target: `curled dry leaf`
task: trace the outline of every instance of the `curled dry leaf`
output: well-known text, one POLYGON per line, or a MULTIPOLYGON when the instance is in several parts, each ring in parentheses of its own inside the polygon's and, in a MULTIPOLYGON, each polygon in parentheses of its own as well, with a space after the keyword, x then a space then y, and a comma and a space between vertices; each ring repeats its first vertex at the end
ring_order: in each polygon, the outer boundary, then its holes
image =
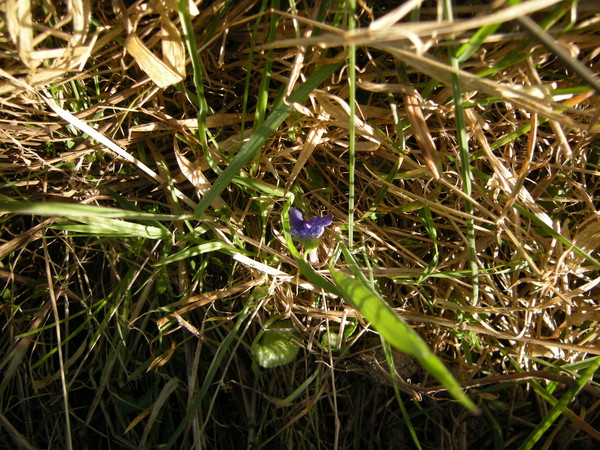
POLYGON ((159 87, 163 88, 179 82, 185 77, 185 46, 179 31, 169 17, 169 7, 161 2, 156 2, 157 9, 160 14, 160 23, 161 27, 160 38, 163 58, 162 60, 151 51, 136 33, 135 29, 131 30, 126 43, 126 49, 136 61, 140 67, 159 87))

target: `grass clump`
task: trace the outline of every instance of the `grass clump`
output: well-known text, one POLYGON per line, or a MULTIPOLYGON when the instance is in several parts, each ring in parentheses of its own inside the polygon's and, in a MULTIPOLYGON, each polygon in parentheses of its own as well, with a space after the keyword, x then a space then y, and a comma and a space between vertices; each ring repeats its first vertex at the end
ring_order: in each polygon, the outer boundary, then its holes
POLYGON ((0 272, 3 322, 0 338, 0 447, 238 448, 440 448, 495 447, 593 448, 600 435, 598 428, 598 303, 600 220, 597 213, 599 164, 596 44, 600 11, 592 3, 564 1, 452 4, 448 1, 370 2, 169 2, 8 2, 2 11, 0 90, 0 272), (306 216, 333 216, 314 250, 291 238, 288 210, 292 205, 306 216))

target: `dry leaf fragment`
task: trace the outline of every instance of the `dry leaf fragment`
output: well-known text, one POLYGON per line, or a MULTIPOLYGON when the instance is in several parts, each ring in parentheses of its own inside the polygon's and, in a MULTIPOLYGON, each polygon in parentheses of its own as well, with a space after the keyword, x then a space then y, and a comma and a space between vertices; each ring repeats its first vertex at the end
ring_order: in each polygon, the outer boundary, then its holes
MULTIPOLYGON (((141 68, 159 87, 164 88, 179 82, 185 77, 185 45, 177 28, 169 17, 169 5, 161 1, 154 2, 155 9, 159 12, 161 28, 160 36, 163 58, 162 60, 153 53, 144 43, 137 34, 135 30, 136 26, 131 26, 130 32, 126 42, 126 48, 141 68)), ((137 21, 131 21, 132 24, 137 21)))
POLYGON ((150 51, 136 34, 131 34, 128 38, 126 44, 126 49, 136 61, 140 67, 159 87, 164 88, 181 81, 183 77, 168 66, 150 51))
POLYGON ((19 57, 24 64, 28 67, 33 68, 35 63, 32 61, 31 54, 33 50, 33 23, 31 7, 31 2, 28 0, 8 0, 6 6, 6 23, 10 38, 17 47, 19 57))
POLYGON ((411 128, 422 152, 426 164, 436 180, 441 178, 437 167, 438 163, 438 158, 434 143, 428 128, 416 93, 403 92, 402 94, 408 118, 411 124, 411 128))

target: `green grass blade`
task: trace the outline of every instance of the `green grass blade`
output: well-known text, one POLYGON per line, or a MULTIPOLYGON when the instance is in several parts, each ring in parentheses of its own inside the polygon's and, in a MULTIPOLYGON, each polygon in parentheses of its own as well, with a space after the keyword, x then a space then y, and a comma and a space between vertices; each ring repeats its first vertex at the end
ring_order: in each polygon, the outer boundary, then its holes
MULTIPOLYGON (((356 46, 350 45, 348 50, 349 102, 350 111, 349 122, 349 142, 348 155, 349 161, 348 196, 348 221, 347 225, 348 233, 348 245, 352 248, 353 244, 355 197, 355 181, 356 159, 356 129, 355 125, 356 105, 356 46)), ((348 5, 348 21, 349 31, 356 28, 355 12, 356 10, 356 0, 349 0, 348 5)))
MULTIPOLYGON (((463 191, 468 198, 472 195, 471 175, 471 169, 469 155, 469 147, 464 112, 461 86, 458 76, 453 72, 451 76, 457 132, 457 140, 459 149, 460 163, 460 170, 463 186, 463 191)), ((466 220, 467 228, 467 238, 471 272, 472 292, 471 305, 478 305, 479 287, 479 271, 477 259, 477 254, 474 223, 471 218, 473 215, 473 205, 469 200, 465 200, 464 205, 465 212, 470 217, 466 220)), ((451 46, 448 50, 452 68, 458 70, 459 68, 459 60, 456 56, 454 48, 451 46)), ((445 18, 450 21, 453 21, 452 4, 450 0, 445 0, 444 5, 445 18)))
POLYGON ((600 268, 600 261, 576 246, 561 234, 549 226, 531 212, 522 206, 516 203, 512 206, 542 229, 544 233, 550 235, 561 243, 569 248, 575 253, 583 258, 598 268, 600 268))
POLYGON ((416 358, 423 367, 427 371, 443 385, 453 397, 470 410, 475 410, 475 405, 465 394, 458 383, 441 361, 428 347, 418 334, 403 321, 372 288, 364 283, 341 272, 332 270, 332 275, 338 290, 342 293, 343 297, 351 303, 373 326, 390 344, 400 351, 416 358))
POLYGON ((242 147, 226 168, 215 182, 213 186, 202 198, 195 210, 196 216, 201 216, 217 197, 222 193, 244 166, 254 155, 283 121, 292 113, 293 109, 290 105, 294 103, 303 103, 311 92, 315 89, 341 65, 341 62, 320 67, 315 72, 304 84, 291 94, 285 103, 280 104, 242 147))
MULTIPOLYGON (((257 97, 257 102, 254 123, 254 127, 257 128, 263 123, 266 116, 267 107, 270 91, 269 87, 271 79, 271 71, 273 63, 274 50, 270 48, 267 52, 264 66, 262 72, 262 78, 257 97)), ((273 13, 269 15, 270 22, 267 42, 271 42, 276 39, 278 24, 278 14, 273 13)), ((272 11, 276 11, 279 10, 279 0, 273 0, 271 6, 272 11)))
MULTIPOLYGON (((532 41, 531 37, 526 37, 514 48, 492 66, 483 71, 479 72, 477 76, 490 76, 499 73, 503 70, 516 65, 520 62, 533 56, 529 49, 532 41)), ((537 19, 540 27, 545 30, 557 22, 570 10, 569 3, 574 3, 571 1, 564 1, 557 4, 545 17, 541 17, 537 19)), ((512 0, 509 3, 513 5, 512 0)), ((519 1, 514 4, 522 2, 519 1)))
POLYGON ((200 255, 217 251, 228 254, 239 253, 230 246, 222 242, 216 241, 212 241, 210 242, 206 242, 183 250, 167 257, 157 263, 158 266, 165 265, 184 260, 200 255))
POLYGON ((401 398, 395 373, 396 371, 391 348, 389 343, 383 338, 381 338, 382 346, 390 372, 395 396, 405 423, 408 429, 415 446, 419 450, 423 449, 421 445, 407 410, 401 398))
POLYGON ((465 394, 458 383, 441 361, 429 348, 419 335, 402 320, 368 283, 351 254, 344 244, 340 242, 341 250, 356 278, 351 277, 330 267, 331 273, 338 291, 369 321, 382 337, 398 350, 416 358, 423 367, 446 388, 451 395, 470 410, 475 410, 475 405, 465 394))
MULTIPOLYGON (((484 26, 475 32, 468 42, 462 45, 456 53, 456 55, 458 62, 463 62, 468 60, 473 54, 473 53, 479 49, 489 35, 495 32, 502 24, 500 23, 496 23, 484 26)), ((521 2, 521 0, 508 0, 507 4, 512 6, 521 2)))
POLYGON ((200 406, 209 389, 213 384, 214 379, 221 366, 222 361, 238 333, 242 325, 249 313, 251 306, 254 304, 255 300, 251 295, 243 309, 239 314, 234 326, 227 335, 218 349, 206 374, 206 376, 198 393, 194 399, 184 418, 174 432, 173 432, 164 448, 171 448, 175 443, 190 421, 200 406))
POLYGON ((277 408, 286 407, 292 405, 295 400, 306 391, 315 380, 319 376, 320 376, 324 366, 319 365, 313 374, 306 378, 306 380, 299 385, 293 392, 286 397, 281 399, 276 398, 271 400, 277 408))
POLYGON ((162 221, 189 220, 194 218, 193 216, 160 214, 131 211, 115 208, 66 203, 14 201, 8 202, 0 202, 0 212, 11 212, 21 214, 29 214, 53 217, 69 217, 112 218, 116 218, 134 220, 151 220, 162 221))
POLYGON ((232 180, 236 185, 245 187, 256 191, 260 193, 268 196, 274 198, 282 198, 286 197, 286 193, 285 189, 281 188, 265 182, 261 180, 255 179, 245 176, 236 176, 232 180))
POLYGON ((600 357, 592 358, 593 362, 583 373, 580 378, 576 380, 574 384, 569 387, 566 392, 556 404, 521 445, 518 450, 527 450, 532 448, 545 432, 556 420, 563 412, 577 394, 593 376, 600 365, 600 357))
POLYGON ((205 150, 207 147, 207 137, 205 123, 208 112, 208 107, 204 92, 202 72, 202 67, 199 60, 195 35, 188 7, 188 0, 177 0, 177 5, 186 44, 192 65, 193 75, 193 80, 196 91, 197 100, 199 109, 197 118, 198 124, 198 132, 200 140, 205 150))
POLYGON ((162 228, 125 221, 106 218, 97 219, 99 218, 90 217, 88 218, 72 219, 82 223, 80 224, 75 224, 68 222, 56 222, 47 228, 69 231, 77 234, 89 236, 99 236, 124 238, 128 237, 143 238, 158 240, 170 240, 171 234, 166 228, 162 228))

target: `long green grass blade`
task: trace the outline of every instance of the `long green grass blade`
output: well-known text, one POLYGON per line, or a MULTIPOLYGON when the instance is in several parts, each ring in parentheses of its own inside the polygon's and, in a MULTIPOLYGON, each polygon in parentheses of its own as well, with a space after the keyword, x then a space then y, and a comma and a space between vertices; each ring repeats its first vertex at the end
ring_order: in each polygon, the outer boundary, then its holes
POLYGON ((77 217, 104 218, 115 218, 135 220, 151 220, 162 221, 189 220, 194 218, 193 216, 160 214, 129 211, 121 209, 68 203, 15 201, 9 202, 0 202, 0 212, 11 212, 21 214, 29 214, 53 217, 77 217))
POLYGON ((401 317, 392 310, 389 306, 369 284, 367 279, 360 271, 356 262, 344 244, 339 242, 342 252, 356 278, 351 277, 330 267, 331 273, 338 291, 369 321, 382 337, 398 350, 416 358, 423 367, 427 371, 443 385, 453 397, 459 401, 470 410, 476 410, 475 404, 465 395, 458 383, 441 361, 429 348, 416 332, 405 323, 401 317))
POLYGON ((303 103, 311 92, 315 89, 341 65, 341 63, 335 63, 320 67, 315 72, 305 83, 290 95, 286 102, 279 105, 256 131, 250 139, 244 144, 236 155, 230 162, 228 166, 221 174, 212 187, 202 198, 195 210, 196 216, 201 216, 212 203, 227 187, 244 166, 254 155, 283 121, 293 112, 292 103, 303 103))
MULTIPOLYGON (((270 91, 271 73, 273 62, 273 57, 274 53, 273 49, 269 49, 266 54, 265 63, 262 72, 262 78, 257 97, 257 103, 254 121, 254 125, 257 129, 262 124, 266 116, 267 107, 270 91)), ((277 35, 278 21, 278 14, 273 13, 269 15, 270 21, 267 42, 271 42, 275 40, 277 35)), ((279 10, 279 0, 273 0, 271 3, 271 10, 275 11, 279 10)))
POLYGON ((153 239, 160 240, 167 240, 171 238, 171 234, 166 228, 162 228, 125 221, 107 218, 99 218, 92 217, 86 218, 75 219, 82 224, 76 224, 68 222, 56 222, 47 228, 69 231, 77 234, 89 236, 99 236, 124 238, 129 237, 153 239))
POLYGON ((188 410, 184 418, 174 432, 173 432, 164 448, 171 448, 175 443, 190 421, 200 406, 202 401, 213 384, 213 380, 221 367, 221 363, 227 352, 232 344, 248 314, 255 300, 251 296, 238 316, 234 326, 225 338, 219 347, 215 355, 207 372, 199 392, 195 397, 188 410))
POLYGON ((600 269, 600 261, 576 246, 561 234, 546 224, 534 214, 522 206, 516 203, 512 206, 542 229, 544 233, 551 236, 569 248, 575 253, 600 269))
MULTIPOLYGON (((349 165, 348 188, 348 220, 347 226, 348 234, 348 244, 351 249, 353 245, 355 197, 355 181, 356 159, 356 129, 355 125, 356 105, 356 46, 350 45, 348 48, 348 71, 350 116, 349 119, 349 146, 348 151, 349 165)), ((356 21, 355 17, 356 7, 356 0, 349 0, 348 5, 348 22, 349 30, 356 29, 356 21)))
MULTIPOLYGON (((469 146, 466 127, 463 104, 463 95, 459 78, 454 72, 451 76, 457 132, 457 137, 460 160, 460 170, 462 181, 462 189, 466 196, 470 197, 472 192, 471 169, 469 155, 469 146)), ((471 273, 472 292, 471 305, 478 305, 479 287, 479 270, 477 258, 474 223, 471 218, 473 215, 473 206, 470 200, 465 200, 464 205, 465 213, 470 217, 466 220, 467 226, 467 236, 471 273)), ((451 46, 448 50, 452 68, 459 70, 459 60, 456 56, 455 49, 451 46)), ((444 5, 445 19, 451 21, 453 20, 452 5, 450 0, 445 0, 444 5)))
POLYGON ((208 111, 208 105, 204 93, 202 71, 202 67, 199 60, 196 39, 188 6, 188 0, 177 0, 177 5, 185 39, 186 44, 192 65, 194 86, 196 90, 196 94, 198 107, 198 114, 197 118, 198 126, 198 132, 200 141, 206 150, 207 147, 207 136, 205 124, 208 111))
POLYGON ((528 450, 532 448, 542 436, 545 432, 563 413, 567 406, 593 376, 600 365, 600 357, 593 357, 593 362, 582 374, 580 378, 572 385, 568 388, 566 392, 556 404, 521 445, 518 450, 528 450))
MULTIPOLYGON (((502 24, 500 23, 496 23, 484 26, 475 32, 471 38, 464 44, 460 47, 456 53, 456 56, 459 63, 466 61, 481 47, 487 37, 496 31, 502 24)), ((514 5, 520 3, 522 0, 508 0, 507 5, 514 5)))
POLYGON ((217 251, 223 253, 232 254, 237 252, 230 246, 222 242, 216 241, 210 241, 212 242, 207 242, 191 247, 187 248, 168 257, 158 262, 157 265, 165 265, 184 260, 203 254, 217 251))
POLYGON ((440 360, 427 346, 417 333, 402 320, 372 288, 357 280, 341 272, 333 270, 332 275, 337 288, 342 294, 373 326, 390 344, 400 351, 416 358, 426 371, 438 380, 448 391, 454 397, 470 410, 475 410, 475 405, 464 393, 456 380, 440 360))

